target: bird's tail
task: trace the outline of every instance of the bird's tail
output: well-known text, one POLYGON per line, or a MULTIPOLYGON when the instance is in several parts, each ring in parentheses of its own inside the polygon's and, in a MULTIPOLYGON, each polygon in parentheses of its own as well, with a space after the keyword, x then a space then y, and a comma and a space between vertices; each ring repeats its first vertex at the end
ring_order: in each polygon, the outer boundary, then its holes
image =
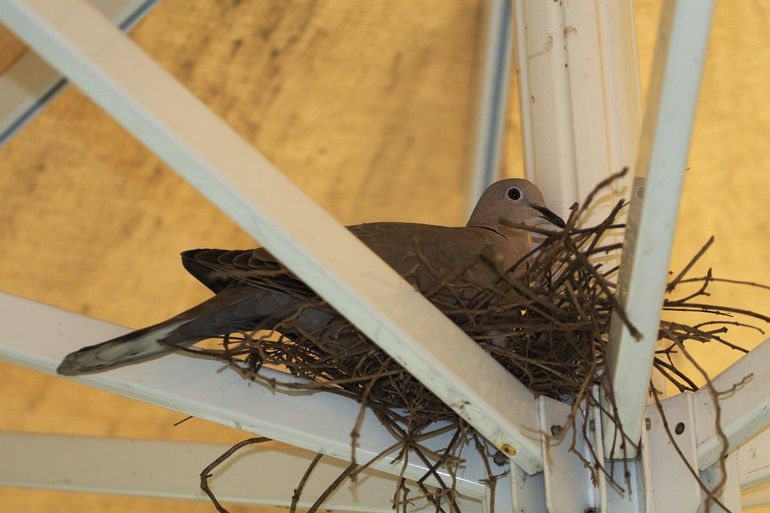
POLYGON ((60 375, 75 375, 106 370, 127 364, 151 359, 171 352, 170 345, 188 346, 205 339, 214 337, 231 330, 243 320, 253 321, 269 313, 272 303, 278 303, 254 288, 232 284, 208 300, 165 321, 92 346, 85 347, 66 356, 57 369, 60 375))
POLYGON ((86 347, 67 355, 57 369, 57 373, 63 375, 73 375, 101 371, 126 364, 153 358, 170 352, 169 347, 159 342, 167 335, 175 330, 186 321, 173 319, 162 323, 135 331, 98 344, 86 347))

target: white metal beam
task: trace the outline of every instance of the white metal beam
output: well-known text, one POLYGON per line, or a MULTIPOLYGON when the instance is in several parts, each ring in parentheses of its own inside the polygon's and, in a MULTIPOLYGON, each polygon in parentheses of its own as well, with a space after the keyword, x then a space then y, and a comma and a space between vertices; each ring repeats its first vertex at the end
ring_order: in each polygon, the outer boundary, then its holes
MULTIPOLYGON (((24 433, 0 433, 0 450, 3 456, 3 464, 0 468, 0 486, 32 488, 199 500, 209 500, 198 486, 200 472, 230 447, 225 445, 24 433)), ((293 492, 315 455, 311 452, 269 443, 244 447, 214 472, 208 483, 220 502, 282 507, 290 506, 293 492)), ((324 508, 332 510, 388 513, 392 511, 392 498, 397 486, 397 477, 377 471, 364 471, 355 482, 346 482, 324 503, 324 508)), ((308 479, 298 504, 299 508, 308 508, 343 471, 349 465, 345 460, 322 458, 308 479)), ((461 498, 462 511, 481 513, 483 501, 461 498)), ((435 509, 428 501, 416 501, 409 511, 414 513, 435 509)), ((419 492, 417 485, 412 483, 407 485, 419 492)))
POLYGON ((20 37, 57 68, 255 238, 487 438, 531 473, 543 468, 538 437, 531 434, 539 429, 538 408, 532 394, 396 273, 312 201, 201 102, 82 0, 10 0, 3 2, 0 18, 20 37))
POLYGON ((582 513, 598 508, 599 497, 592 478, 592 469, 585 465, 585 461, 591 461, 592 456, 588 448, 592 440, 586 440, 583 433, 591 433, 585 426, 585 420, 578 410, 576 418, 571 419, 572 411, 571 406, 560 402, 542 402, 541 407, 541 423, 551 437, 543 439, 543 452, 549 456, 545 458, 544 479, 544 491, 547 510, 552 513, 582 513), (571 425, 567 426, 568 420, 572 420, 571 425))
POLYGON ((724 462, 717 462, 710 467, 700 471, 699 476, 703 485, 706 489, 715 491, 714 498, 721 504, 717 504, 714 500, 710 500, 705 490, 701 489, 701 504, 696 513, 742 513, 742 505, 740 485, 738 481, 739 473, 736 453, 731 453, 725 457, 724 462))
POLYGON ((742 488, 766 487, 770 491, 770 429, 767 429, 738 449, 738 459, 740 478, 740 484, 742 488))
MULTIPOLYGON (((41 58, 32 51, 26 53, 0 75, 0 146, 8 141, 25 123, 29 121, 54 97, 66 86, 66 80, 41 58)), ((157 0, 88 0, 95 8, 123 30, 128 31, 146 15, 157 2, 157 0)))
POLYGON ((688 469, 688 464, 697 469, 696 433, 691 393, 683 393, 661 402, 665 416, 661 416, 656 404, 648 405, 646 412, 646 427, 642 433, 642 456, 639 460, 645 471, 645 489, 652 511, 659 512, 695 513, 701 503, 701 489, 696 478, 688 469), (664 425, 664 420, 672 432, 670 436, 664 425), (679 431, 675 431, 678 425, 684 427, 679 431), (680 457, 678 449, 685 458, 680 457))
MULTIPOLYGON (((728 450, 733 451, 764 431, 770 426, 770 371, 768 364, 770 360, 770 340, 769 338, 712 380, 716 390, 722 393, 719 398, 718 406, 721 411, 720 426, 729 441, 728 450)), ((723 442, 716 428, 716 414, 717 408, 708 389, 703 387, 695 395, 694 399, 697 436, 697 443, 700 468, 705 469, 717 461, 722 450, 723 442)), ((766 451, 763 463, 770 469, 770 451, 766 451)), ((763 438, 765 442, 770 441, 770 435, 765 434, 763 438)))
MULTIPOLYGON (((714 4, 713 0, 673 0, 663 5, 647 108, 637 161, 619 281, 619 298, 628 316, 642 336, 638 341, 615 314, 611 325, 607 364, 617 407, 617 414, 625 433, 634 444, 639 438, 652 370, 652 362, 658 336, 660 313, 666 281, 683 177, 685 169, 714 4)), ((609 457, 613 441, 616 437, 614 425, 608 422, 604 428, 606 452, 609 457)), ((633 456, 635 451, 627 445, 624 455, 633 456)), ((622 456, 616 449, 614 457, 622 456)))
MULTIPOLYGON (((619 0, 546 2, 539 0, 514 0, 515 39, 524 158, 527 176, 543 190, 546 202, 553 209, 565 213, 571 204, 584 199, 597 183, 634 162, 640 127, 640 109, 639 76, 633 8, 633 1, 619 0)), ((594 221, 628 191, 617 185, 591 217, 594 221)))
MULTIPOLYGON (((349 461, 351 456, 351 432, 359 412, 359 405, 355 401, 329 393, 280 393, 245 380, 234 372, 222 368, 222 362, 173 354, 163 358, 102 373, 74 378, 78 382, 131 398, 137 399, 324 454, 349 461), (307 429, 308 419, 312 419, 312 430, 307 429)), ((0 359, 49 374, 55 374, 56 367, 64 355, 84 345, 118 336, 128 330, 104 322, 0 292, 0 359)), ((356 455, 359 462, 367 461, 394 443, 394 439, 371 413, 366 413, 361 426, 356 455)), ((474 497, 482 497, 487 489, 479 481, 485 477, 482 462, 474 450, 468 450, 463 453, 466 463, 459 475, 458 490, 474 497)), ((405 476, 418 480, 425 473, 425 465, 412 457, 405 476)), ((396 476, 400 471, 400 463, 391 464, 392 456, 377 462, 373 467, 396 476)), ((299 381, 284 374, 265 369, 266 376, 282 381, 299 381)), ((439 447, 448 441, 443 439, 425 443, 430 447, 439 447)))

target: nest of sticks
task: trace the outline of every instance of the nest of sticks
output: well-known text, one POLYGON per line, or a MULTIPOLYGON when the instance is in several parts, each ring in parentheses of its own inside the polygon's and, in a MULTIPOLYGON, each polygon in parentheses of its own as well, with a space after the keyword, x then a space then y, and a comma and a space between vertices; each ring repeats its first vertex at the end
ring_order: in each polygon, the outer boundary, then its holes
MULTIPOLYGON (((614 315, 635 335, 639 334, 618 303, 616 285, 624 225, 616 220, 626 205, 618 202, 601 223, 583 228, 579 222, 597 194, 615 177, 600 184, 581 206, 575 205, 563 231, 536 233, 544 239, 538 250, 507 270, 499 270, 494 262, 484 262, 501 275, 494 288, 483 287, 454 276, 450 282, 437 275, 438 286, 426 297, 532 392, 572 404, 572 421, 600 403, 597 390, 610 399, 614 396, 605 377, 609 327, 614 315)), ((295 311, 266 331, 230 333, 213 345, 176 349, 221 360, 246 378, 279 389, 326 391, 348 397, 361 404, 360 422, 367 407, 400 442, 378 458, 418 458, 429 470, 417 484, 420 496, 432 502, 439 511, 458 510, 453 480, 442 478, 439 468, 453 477, 462 464, 461 450, 471 442, 487 461, 487 483, 494 490, 495 474, 489 459, 501 465, 507 460, 455 413, 341 315, 333 315, 324 327, 289 338, 283 334, 299 311, 295 311), (278 369, 309 382, 280 382, 259 373, 264 368, 278 369), (442 450, 426 449, 425 440, 452 432, 442 450)), ((694 324, 663 319, 659 327, 659 347, 654 360, 655 368, 680 391, 697 390, 696 379, 679 369, 675 353, 691 358, 685 347, 693 343, 716 343, 747 352, 726 338, 730 328, 745 327, 761 331, 753 322, 768 323, 769 318, 756 313, 706 302, 710 285, 720 281, 760 286, 755 284, 715 278, 710 270, 703 276, 690 276, 693 267, 714 240, 710 240, 683 270, 669 280, 663 311, 706 314, 704 321, 694 324)), ((240 447, 266 440, 258 437, 240 443, 203 471, 201 484, 220 512, 224 510, 206 484, 211 470, 240 447)), ((357 462, 353 462, 309 511, 316 510, 335 487, 374 462, 357 462)), ((394 509, 404 511, 416 499, 403 478, 393 498, 394 509)), ((320 298, 308 301, 307 308, 334 310, 320 298)), ((584 461, 596 472, 603 471, 603 461, 584 461)), ((307 473, 294 496, 292 510, 296 507, 307 473)), ((355 449, 358 426, 351 426, 351 443, 355 449)))

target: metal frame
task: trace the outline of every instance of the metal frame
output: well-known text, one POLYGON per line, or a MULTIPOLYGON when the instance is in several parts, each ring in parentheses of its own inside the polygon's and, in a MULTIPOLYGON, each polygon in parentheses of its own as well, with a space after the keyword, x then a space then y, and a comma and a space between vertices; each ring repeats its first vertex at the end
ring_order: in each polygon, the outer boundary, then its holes
MULTIPOLYGON (((0 433, 4 464, 0 469, 0 486, 46 488, 57 490, 122 494, 181 499, 208 500, 198 486, 199 472, 229 448, 225 445, 172 442, 22 433, 0 433), (56 456, 44 459, 30 458, 30 454, 46 454, 56 456)), ((316 454, 311 451, 272 445, 246 447, 213 474, 209 484, 221 502, 283 507, 316 454)), ((387 513, 391 511, 390 502, 398 480, 392 473, 364 471, 355 484, 342 485, 324 504, 325 509, 345 511, 387 513)), ((313 471, 297 505, 304 509, 310 507, 326 488, 348 466, 345 460, 324 457, 313 471)), ((465 495, 458 499, 464 512, 481 513, 483 509, 483 494, 477 498, 465 495)), ((426 502, 409 511, 433 511, 434 506, 426 502)))
MULTIPOLYGON (((66 87, 67 79, 58 74, 47 62, 33 52, 28 52, 0 75, 0 147, 12 138, 14 134, 42 110, 47 103, 66 87)), ((129 31, 156 5, 157 0, 89 0, 90 4, 122 30, 129 31)))
MULTIPOLYGON (((179 355, 171 355, 139 366, 125 367, 110 372, 73 378, 78 382, 249 432, 269 437, 315 452, 320 452, 336 458, 351 460, 350 432, 356 421, 360 408, 357 403, 333 394, 280 394, 266 387, 254 385, 232 372, 221 372, 222 364, 211 360, 195 359, 179 355), (309 415, 314 419, 312 433, 302 429, 309 415)), ((0 293, 0 331, 5 339, 0 347, 0 358, 54 376, 57 364, 65 354, 82 346, 84 340, 101 340, 118 336, 128 330, 104 322, 10 295, 0 293), (58 337, 49 336, 54 331, 58 337)), ((370 413, 363 418, 356 454, 359 461, 367 461, 392 445, 395 440, 370 413)), ((482 463, 470 450, 465 466, 459 477, 459 491, 475 497, 483 495, 483 488, 478 481, 484 478, 482 463)), ((406 477, 418 479, 426 472, 426 466, 413 457, 405 472, 406 477)), ((396 474, 400 472, 401 464, 393 464, 392 456, 375 462, 374 468, 396 474)), ((268 370, 265 375, 281 381, 289 381, 286 375, 268 370)), ((438 447, 447 438, 435 440, 438 447)))
MULTIPOLYGON (((687 512, 702 502, 689 481, 690 494, 673 499, 664 494, 661 451, 670 441, 650 406, 644 407, 653 341, 671 242, 668 233, 655 224, 657 259, 644 252, 656 218, 672 229, 689 137, 713 2, 702 0, 671 0, 664 10, 657 64, 639 156, 634 157, 638 132, 638 83, 631 3, 609 0, 592 3, 515 0, 514 7, 527 170, 543 189, 550 204, 565 206, 587 192, 586 188, 635 159, 637 175, 646 176, 645 192, 632 210, 621 287, 628 314, 647 339, 639 344, 614 327, 610 372, 618 394, 619 415, 627 433, 641 432, 645 453, 629 464, 631 493, 620 496, 603 480, 594 488, 574 454, 557 447, 541 475, 545 459, 539 433, 564 414, 564 405, 545 399, 538 400, 396 274, 299 191, 271 165, 82 0, 6 0, 0 15, 6 24, 279 258, 513 460, 511 489, 498 495, 500 511, 578 511, 597 506, 606 511, 669 510, 674 500, 687 512), (638 277, 658 277, 647 287, 638 277), (650 429, 642 431, 643 418, 650 418, 650 429), (579 492, 584 501, 570 500, 579 492)), ((240 411, 232 396, 253 406, 268 395, 230 376, 213 373, 212 363, 173 357, 80 380, 343 458, 349 456, 349 447, 340 434, 340 419, 353 419, 355 405, 333 404, 333 416, 321 437, 302 432, 274 406, 262 408, 259 417, 240 411), (212 388, 196 389, 181 376, 197 365, 212 388), (171 372, 156 373, 167 377, 153 380, 151 368, 160 365, 171 372), (228 389, 228 397, 216 397, 210 391, 228 389)), ((0 296, 6 310, 16 312, 4 321, 3 358, 50 372, 60 355, 87 340, 79 335, 89 331, 97 341, 115 335, 115 327, 18 299, 0 296), (53 348, 22 319, 30 315, 55 323, 70 342, 53 348)), ((765 396, 769 374, 758 360, 770 347, 767 343, 717 378, 718 387, 728 387, 748 372, 755 375, 723 405, 734 415, 726 430, 733 449, 764 430, 770 422, 765 396)), ((716 479, 715 456, 718 452, 709 398, 700 392, 693 397, 685 395, 663 402, 667 417, 684 419, 688 459, 705 479, 716 479)), ((730 457, 725 500, 734 504, 742 463, 746 468, 745 483, 766 482, 767 452, 761 444, 748 455, 740 450, 730 457)), ((389 444, 381 426, 369 419, 362 439, 361 454, 373 454, 389 444)), ((480 460, 469 453, 461 487, 480 498, 480 460)), ((321 401, 328 407, 336 398, 318 396, 311 399, 270 397, 271 403, 291 404, 289 418, 321 401)), ((595 439, 608 438, 612 424, 595 422, 595 439)), ((406 471, 411 478, 423 470, 417 464, 406 471)), ((393 474, 394 467, 380 463, 378 468, 393 474)), ((595 444, 608 454, 612 447, 595 444)))
MULTIPOLYGON (((666 283, 684 173, 686 166, 714 4, 713 0, 679 0, 664 3, 662 11, 646 113, 635 168, 635 173, 619 280, 619 300, 640 335, 638 341, 616 314, 613 318, 610 329, 608 368, 617 407, 617 414, 624 431, 632 441, 639 439, 657 342, 661 310, 666 283)), ((605 417, 605 448, 618 438, 605 417)), ((633 457, 633 447, 626 446, 625 453, 633 457)))

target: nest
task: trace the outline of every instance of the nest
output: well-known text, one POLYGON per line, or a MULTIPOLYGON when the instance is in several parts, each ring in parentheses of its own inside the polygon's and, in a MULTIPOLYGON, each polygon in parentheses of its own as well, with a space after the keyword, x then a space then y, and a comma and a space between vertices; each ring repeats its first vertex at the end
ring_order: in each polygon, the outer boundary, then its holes
MULTIPOLYGON (((532 392, 573 404, 573 413, 579 405, 598 405, 597 388, 608 397, 614 396, 604 376, 610 323, 615 315, 634 334, 639 334, 616 301, 616 280, 624 225, 616 221, 625 204, 619 202, 599 225, 581 228, 579 222, 597 192, 610 182, 599 185, 582 206, 573 206, 566 228, 557 232, 537 231, 533 234, 544 239, 539 249, 507 269, 499 269, 495 261, 482 262, 500 276, 494 287, 482 287, 461 276, 446 277, 433 275, 439 285, 425 296, 532 392)), ((417 484, 423 497, 435 504, 438 510, 457 510, 454 483, 443 479, 437 469, 443 468, 455 476, 463 447, 472 441, 487 463, 494 450, 468 424, 321 298, 314 298, 275 321, 273 329, 256 332, 232 331, 214 346, 177 349, 222 360, 246 378, 278 388, 321 390, 346 396, 361 403, 362 412, 368 407, 400 443, 389 453, 379 457, 420 458, 430 471, 417 484), (311 331, 298 332, 292 322, 305 309, 327 312, 328 322, 311 331), (280 383, 259 374, 267 366, 311 381, 307 384, 280 383), (424 440, 448 432, 454 433, 442 451, 425 449, 424 440), (437 486, 424 485, 429 476, 437 486)), ((709 313, 709 319, 695 325, 666 319, 660 323, 660 345, 653 365, 680 391, 697 390, 696 380, 679 370, 672 355, 686 351, 685 344, 712 342, 745 351, 725 338, 730 327, 752 326, 734 319, 737 314, 766 322, 770 319, 752 312, 702 302, 711 284, 720 280, 709 273, 696 278, 688 274, 710 245, 710 240, 685 268, 669 281, 663 311, 709 313)), ((394 492, 394 508, 404 510, 413 499, 404 478, 394 492)), ((221 512, 225 511, 205 484, 210 471, 235 449, 264 439, 252 439, 237 446, 203 471, 202 486, 221 512)), ((332 486, 330 490, 370 465, 373 461, 357 463, 356 459, 332 486)), ((494 473, 488 464, 488 484, 494 488, 494 473)), ((354 449, 358 426, 351 426, 354 449)), ((603 462, 586 462, 593 468, 601 468, 603 462)), ((301 484, 292 504, 295 509, 301 489, 301 484)), ((292 277, 288 268, 275 271, 292 277)), ((327 493, 310 510, 317 509, 327 493)), ((430 273, 429 262, 420 262, 430 273)))

